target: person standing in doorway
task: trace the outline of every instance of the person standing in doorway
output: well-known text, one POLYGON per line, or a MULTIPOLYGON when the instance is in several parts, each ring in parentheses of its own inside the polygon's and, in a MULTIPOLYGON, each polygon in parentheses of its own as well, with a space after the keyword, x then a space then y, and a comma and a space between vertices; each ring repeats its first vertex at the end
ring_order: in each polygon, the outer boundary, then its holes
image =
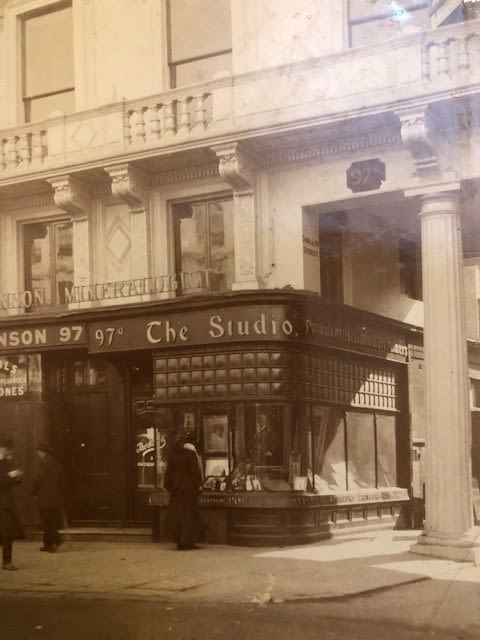
POLYGON ((47 444, 43 444, 37 447, 37 452, 40 460, 38 471, 33 481, 32 494, 38 498, 38 505, 43 528, 43 545, 40 550, 52 553, 56 552, 63 541, 59 531, 63 524, 64 502, 64 493, 65 481, 62 466, 53 454, 53 449, 47 444))
POLYGON ((170 494, 166 520, 166 527, 168 531, 174 538, 179 550, 196 549, 195 540, 201 536, 201 522, 198 504, 198 497, 202 484, 202 473, 193 437, 188 434, 174 450, 167 463, 164 486, 170 494))
POLYGON ((2 544, 2 569, 11 571, 18 570, 18 567, 12 563, 13 540, 24 538, 23 528, 17 513, 13 491, 13 488, 23 480, 23 473, 12 461, 12 454, 13 446, 12 441, 8 438, 0 437, 0 537, 2 544))

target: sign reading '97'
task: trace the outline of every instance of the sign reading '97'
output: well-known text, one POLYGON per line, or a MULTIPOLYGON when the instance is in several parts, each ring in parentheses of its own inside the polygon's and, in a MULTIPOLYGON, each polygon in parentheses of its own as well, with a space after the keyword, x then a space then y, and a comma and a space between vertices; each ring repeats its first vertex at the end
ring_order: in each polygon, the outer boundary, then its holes
POLYGON ((386 178, 386 171, 385 164, 377 158, 373 159, 353 162, 347 170, 346 174, 347 180, 347 187, 354 193, 379 189, 382 183, 386 178))

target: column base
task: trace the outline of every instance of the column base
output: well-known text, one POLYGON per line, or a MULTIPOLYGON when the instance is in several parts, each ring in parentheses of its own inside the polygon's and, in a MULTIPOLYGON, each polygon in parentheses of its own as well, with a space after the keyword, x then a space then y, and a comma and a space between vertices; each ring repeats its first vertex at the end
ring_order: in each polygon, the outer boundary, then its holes
POLYGON ((410 547, 410 552, 431 557, 440 558, 460 562, 471 562, 476 566, 480 565, 480 544, 474 535, 469 535, 456 539, 445 539, 433 536, 422 534, 417 540, 415 544, 410 547))

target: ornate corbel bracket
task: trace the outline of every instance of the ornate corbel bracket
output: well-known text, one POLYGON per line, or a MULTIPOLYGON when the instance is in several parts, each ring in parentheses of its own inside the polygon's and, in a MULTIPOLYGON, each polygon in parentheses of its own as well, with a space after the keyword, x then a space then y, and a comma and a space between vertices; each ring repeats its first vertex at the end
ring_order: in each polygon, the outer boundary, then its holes
POLYGON ((87 216, 91 200, 91 191, 88 184, 77 178, 70 175, 66 175, 48 179, 47 180, 54 189, 54 202, 57 207, 69 213, 77 219, 86 217, 87 216))
POLYGON ((113 196, 125 201, 132 212, 145 210, 147 202, 148 187, 150 183, 148 176, 140 170, 126 163, 104 168, 111 178, 111 188, 113 196))
POLYGON ((256 163, 252 154, 243 149, 239 143, 235 142, 230 144, 217 145, 212 148, 219 160, 219 171, 220 177, 228 183, 233 189, 237 193, 253 192, 255 188, 255 181, 256 177, 255 168, 256 163))
POLYGON ((432 116, 427 110, 427 107, 415 107, 397 111, 396 115, 399 117, 401 125, 401 140, 412 156, 415 164, 417 175, 422 177, 436 173, 438 169, 436 149, 436 137, 433 125, 432 116))

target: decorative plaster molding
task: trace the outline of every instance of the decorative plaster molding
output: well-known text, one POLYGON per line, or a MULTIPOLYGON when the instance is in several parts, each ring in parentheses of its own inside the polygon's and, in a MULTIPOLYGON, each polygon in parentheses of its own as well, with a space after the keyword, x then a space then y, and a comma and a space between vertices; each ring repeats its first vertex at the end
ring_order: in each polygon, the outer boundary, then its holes
POLYGON ((254 189, 256 177, 255 171, 256 167, 256 162, 252 154, 244 150, 238 142, 213 146, 212 149, 216 154, 219 159, 219 175, 224 180, 237 192, 250 192, 254 189))
POLYGON ((326 158, 358 151, 365 151, 372 148, 401 145, 401 139, 400 132, 390 130, 341 139, 319 141, 315 146, 291 147, 273 151, 263 156, 259 163, 259 168, 266 169, 277 165, 294 163, 326 158))
POLYGON ((157 186, 207 178, 214 178, 219 176, 219 172, 218 163, 207 165, 183 168, 160 173, 155 175, 152 180, 152 185, 157 186))
POLYGON ((36 194, 29 196, 24 196, 20 198, 11 198, 0 200, 0 207, 2 211, 27 210, 32 209, 36 209, 44 207, 52 207, 55 205, 53 195, 53 193, 49 192, 47 193, 36 194))
POLYGON ((438 171, 435 144, 435 137, 433 129, 432 117, 427 107, 414 107, 397 111, 396 114, 399 118, 401 123, 401 135, 402 141, 413 157, 418 175, 422 175, 434 173, 438 171))
POLYGON ((67 212, 76 217, 85 217, 88 212, 91 200, 91 191, 89 185, 75 177, 70 175, 52 178, 46 180, 50 183, 54 190, 53 196, 55 205, 59 208, 67 212))
POLYGON ((112 194, 117 197, 126 202, 132 212, 145 210, 148 196, 148 187, 151 182, 150 177, 140 170, 127 163, 103 168, 111 178, 111 186, 112 194))

